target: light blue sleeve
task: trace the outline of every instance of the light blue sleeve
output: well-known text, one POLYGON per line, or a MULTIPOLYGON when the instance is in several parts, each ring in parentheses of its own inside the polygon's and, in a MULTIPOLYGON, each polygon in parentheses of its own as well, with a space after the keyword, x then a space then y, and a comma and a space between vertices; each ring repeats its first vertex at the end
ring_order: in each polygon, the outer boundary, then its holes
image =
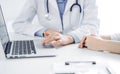
POLYGON ((45 28, 43 28, 41 29, 36 32, 35 32, 34 36, 44 37, 43 33, 48 29, 45 28))
POLYGON ((68 35, 72 36, 74 40, 75 43, 79 43, 80 41, 80 39, 74 34, 69 33, 68 35))

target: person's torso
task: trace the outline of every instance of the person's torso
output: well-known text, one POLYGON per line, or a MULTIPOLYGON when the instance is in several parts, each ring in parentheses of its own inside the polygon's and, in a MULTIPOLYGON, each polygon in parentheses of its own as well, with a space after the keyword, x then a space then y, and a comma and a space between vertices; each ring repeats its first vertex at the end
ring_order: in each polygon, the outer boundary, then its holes
MULTIPOLYGON (((40 25, 44 26, 45 27, 50 29, 54 29, 58 31, 62 31, 63 30, 62 28, 62 24, 59 10, 56 0, 48 0, 48 3, 46 2, 47 0, 35 0, 37 13, 38 18, 40 25), (48 14, 47 9, 49 9, 49 13, 48 14), (46 17, 46 15, 47 14, 50 16, 46 17)), ((80 24, 82 19, 83 13, 83 8, 84 0, 78 0, 80 5, 82 9, 82 11, 80 14, 80 9, 78 5, 73 6, 73 8, 72 5, 77 2, 75 1, 77 0, 68 0, 66 4, 63 16, 63 24, 64 32, 67 32, 71 30, 71 31, 79 27, 80 24), (72 11, 70 13, 70 8, 72 7, 72 11)))

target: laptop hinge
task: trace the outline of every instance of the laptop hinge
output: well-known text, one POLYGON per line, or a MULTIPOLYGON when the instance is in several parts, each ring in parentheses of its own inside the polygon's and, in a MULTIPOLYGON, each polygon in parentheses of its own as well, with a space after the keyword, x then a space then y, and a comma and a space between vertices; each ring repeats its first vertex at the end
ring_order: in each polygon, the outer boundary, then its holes
POLYGON ((12 42, 8 42, 5 49, 5 54, 9 54, 10 52, 12 42))

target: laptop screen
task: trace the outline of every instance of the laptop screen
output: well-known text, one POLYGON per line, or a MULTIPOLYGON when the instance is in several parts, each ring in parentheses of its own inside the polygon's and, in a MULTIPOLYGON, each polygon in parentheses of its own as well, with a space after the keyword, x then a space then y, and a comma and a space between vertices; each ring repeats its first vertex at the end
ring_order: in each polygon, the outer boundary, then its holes
POLYGON ((2 45, 5 51, 5 48, 9 40, 9 38, 7 30, 5 21, 3 15, 2 10, 0 5, 0 37, 2 45))

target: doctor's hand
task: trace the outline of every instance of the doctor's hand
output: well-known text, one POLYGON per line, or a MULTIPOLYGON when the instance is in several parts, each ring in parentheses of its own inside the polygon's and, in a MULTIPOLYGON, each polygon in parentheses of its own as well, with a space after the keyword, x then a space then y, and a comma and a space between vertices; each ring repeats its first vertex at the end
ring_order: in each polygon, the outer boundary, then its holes
POLYGON ((85 47, 84 46, 91 50, 93 50, 102 51, 101 47, 104 46, 103 43, 103 39, 100 37, 93 35, 89 35, 84 37, 83 38, 78 47, 81 48, 85 47))
POLYGON ((44 32, 44 37, 48 37, 49 35, 59 33, 58 31, 49 29, 44 32))
POLYGON ((70 44, 74 42, 74 40, 71 36, 67 35, 63 35, 60 33, 53 33, 55 34, 51 34, 44 39, 42 43, 43 45, 44 47, 44 45, 49 43, 52 44, 53 48, 54 47, 64 46, 70 44))

